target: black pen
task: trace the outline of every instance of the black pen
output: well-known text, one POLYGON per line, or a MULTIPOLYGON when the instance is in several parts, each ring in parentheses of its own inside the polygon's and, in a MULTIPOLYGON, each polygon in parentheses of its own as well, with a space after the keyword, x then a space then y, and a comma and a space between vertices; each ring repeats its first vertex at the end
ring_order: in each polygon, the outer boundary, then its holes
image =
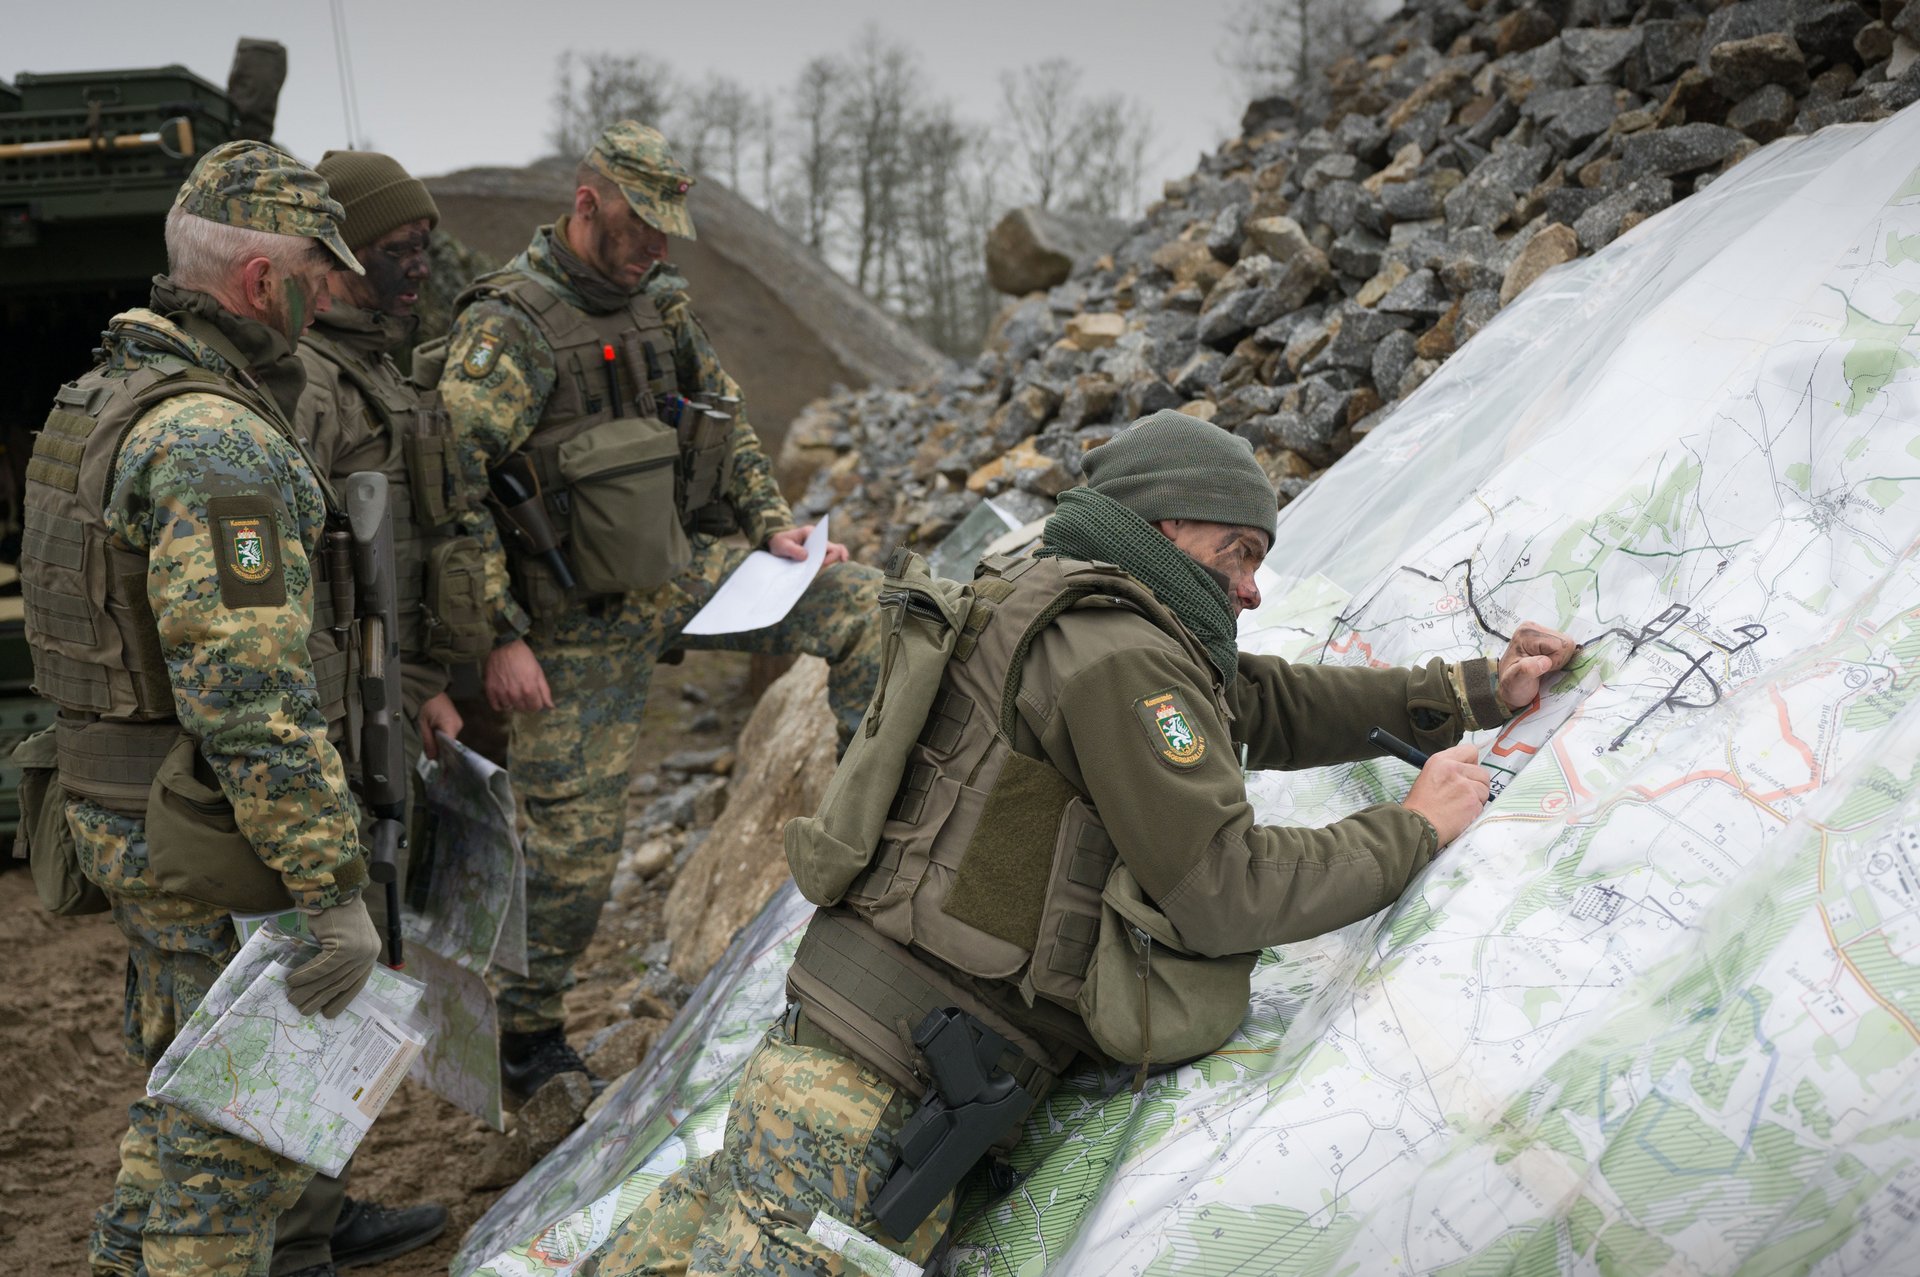
POLYGON ((1429 760, 1429 754, 1399 739, 1382 728, 1376 726, 1369 731, 1368 736, 1369 742, 1385 752, 1416 768, 1423 768, 1429 760))

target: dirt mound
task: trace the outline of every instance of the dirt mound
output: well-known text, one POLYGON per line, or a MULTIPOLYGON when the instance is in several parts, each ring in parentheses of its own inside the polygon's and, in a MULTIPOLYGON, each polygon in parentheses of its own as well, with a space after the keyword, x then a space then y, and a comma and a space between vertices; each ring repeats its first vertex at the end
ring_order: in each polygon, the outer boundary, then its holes
MULTIPOLYGON (((702 179, 689 199, 700 238, 673 241, 671 259, 689 280, 699 315, 726 367, 744 386, 752 418, 770 452, 778 449, 789 422, 804 404, 841 386, 896 385, 922 380, 941 371, 948 361, 878 308, 775 222, 718 182, 702 179)), ((441 227, 467 245, 503 263, 525 247, 533 230, 564 212, 570 200, 572 165, 545 162, 522 169, 478 168, 426 180, 442 215, 441 227)))

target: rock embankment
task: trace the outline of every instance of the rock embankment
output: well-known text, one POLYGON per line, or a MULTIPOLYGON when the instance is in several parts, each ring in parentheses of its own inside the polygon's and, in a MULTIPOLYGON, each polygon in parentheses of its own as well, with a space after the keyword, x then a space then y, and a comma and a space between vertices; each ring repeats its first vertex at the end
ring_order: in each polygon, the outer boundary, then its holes
POLYGON ((780 458, 782 478, 807 514, 833 509, 866 557, 899 540, 928 549, 990 496, 1025 518, 1078 479, 1081 454, 1145 412, 1177 407, 1249 438, 1284 501, 1296 495, 1546 269, 1599 248, 1706 185, 1765 143, 1794 132, 1884 117, 1920 98, 1920 0, 1747 0, 1722 6, 1681 0, 1561 0, 1551 3, 1414 0, 1304 93, 1252 102, 1240 130, 1095 257, 1080 256, 1065 281, 1008 305, 975 364, 910 390, 845 391, 811 403, 794 421, 780 458))

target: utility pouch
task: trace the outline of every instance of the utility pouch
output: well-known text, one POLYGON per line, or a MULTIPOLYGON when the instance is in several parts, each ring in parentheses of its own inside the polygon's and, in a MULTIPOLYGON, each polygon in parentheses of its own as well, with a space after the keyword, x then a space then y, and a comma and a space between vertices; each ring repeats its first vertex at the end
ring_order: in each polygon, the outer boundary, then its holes
POLYGON ((880 594, 885 630, 880 677, 855 736, 828 786, 817 814, 790 820, 783 833, 790 868, 801 893, 816 906, 836 905, 874 856, 913 752, 972 604, 964 584, 933 577, 919 555, 906 554, 891 564, 880 594))
POLYGON ((15 854, 28 859, 35 888, 43 907, 58 916, 73 916, 106 911, 110 905, 103 891, 81 873, 77 843, 66 817, 67 794, 58 774, 55 731, 51 726, 25 738, 11 752, 12 761, 21 769, 18 794, 20 817, 15 854))
POLYGON ((1102 892, 1102 914, 1091 966, 1074 1004, 1099 1049, 1114 1060, 1140 1065, 1135 1089, 1142 1085, 1150 1068, 1187 1062, 1218 1049, 1244 1020, 1250 998, 1250 976, 1259 955, 1250 953, 1205 958, 1180 946, 1171 923, 1146 897, 1125 865, 1115 865, 1102 892))
POLYGON ((425 575, 426 656, 433 662, 450 667, 480 661, 491 651, 493 636, 486 599, 484 554, 477 539, 461 536, 438 542, 428 552, 425 575))
POLYGON ((455 509, 454 493, 458 475, 449 420, 436 395, 428 395, 413 415, 412 427, 404 440, 405 458, 409 476, 415 521, 426 530, 435 531, 447 525, 455 509))
POLYGON ((258 857, 249 839, 239 831, 231 803, 213 777, 193 737, 183 732, 164 759, 150 789, 145 826, 150 873, 158 890, 236 912, 251 913, 277 912, 291 907, 292 900, 279 874, 258 857))
POLYGON ((582 590, 588 594, 620 593, 657 587, 671 580, 691 562, 691 547, 681 523, 675 498, 675 472, 680 449, 675 432, 657 419, 622 418, 592 426, 557 446, 556 467, 567 486, 570 526, 568 558, 582 590))

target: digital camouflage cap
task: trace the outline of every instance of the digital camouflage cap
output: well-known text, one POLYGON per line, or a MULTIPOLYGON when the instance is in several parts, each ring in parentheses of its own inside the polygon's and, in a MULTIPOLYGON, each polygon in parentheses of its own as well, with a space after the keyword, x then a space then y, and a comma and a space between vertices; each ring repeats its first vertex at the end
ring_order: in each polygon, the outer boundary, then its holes
POLYGON ((586 165, 616 183, 637 216, 660 231, 689 239, 697 238, 686 201, 694 180, 671 156, 666 139, 659 131, 631 120, 617 122, 605 129, 585 158, 586 165))
POLYGON ((319 174, 279 149, 260 141, 244 140, 224 144, 204 154, 178 192, 174 205, 189 214, 222 224, 266 232, 314 239, 326 247, 344 268, 360 275, 365 272, 342 238, 340 228, 344 215, 341 205, 330 196, 326 182, 319 174))

